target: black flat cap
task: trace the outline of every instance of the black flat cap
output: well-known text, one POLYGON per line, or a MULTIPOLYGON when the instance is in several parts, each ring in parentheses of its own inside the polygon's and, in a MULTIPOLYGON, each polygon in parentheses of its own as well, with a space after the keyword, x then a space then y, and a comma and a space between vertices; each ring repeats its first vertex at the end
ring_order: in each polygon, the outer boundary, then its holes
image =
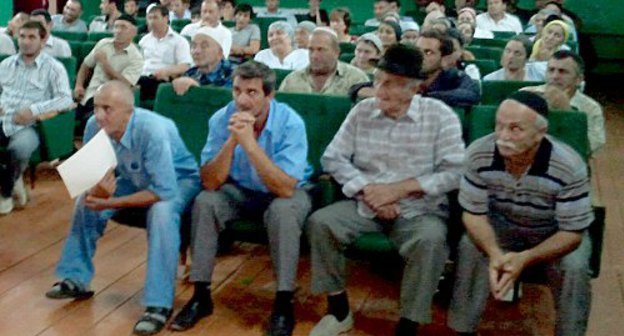
POLYGON ((423 79, 427 78, 421 73, 423 58, 422 52, 417 48, 411 46, 400 44, 394 44, 387 49, 380 59, 377 65, 377 68, 392 74, 417 79, 423 79))

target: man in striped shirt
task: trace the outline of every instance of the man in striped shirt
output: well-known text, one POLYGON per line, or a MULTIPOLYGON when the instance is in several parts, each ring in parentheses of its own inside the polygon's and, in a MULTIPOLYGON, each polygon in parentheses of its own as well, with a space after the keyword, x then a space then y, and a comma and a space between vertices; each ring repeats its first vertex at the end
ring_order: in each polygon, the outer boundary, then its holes
POLYGON ((26 23, 20 28, 18 37, 19 53, 4 60, 0 65, 0 187, 1 191, 0 200, 0 214, 7 214, 11 212, 14 206, 12 196, 15 192, 19 206, 24 206, 27 201, 26 192, 23 185, 22 174, 27 166, 30 156, 39 144, 38 136, 32 125, 41 115, 51 112, 56 112, 69 109, 73 103, 69 86, 68 76, 63 65, 51 56, 41 52, 45 42, 46 28, 39 22, 31 21, 26 23))
POLYGON ((554 297, 557 314, 556 323, 556 335, 585 335, 591 300, 589 265, 591 244, 585 231, 593 220, 589 194, 589 181, 585 163, 573 149, 545 134, 548 126, 547 116, 548 108, 544 99, 534 93, 519 90, 502 103, 497 111, 495 132, 476 141, 468 147, 464 176, 460 184, 459 202, 464 209, 463 219, 467 232, 460 242, 456 281, 448 317, 448 325, 461 334, 474 335, 490 291, 496 300, 503 298, 526 269, 544 272, 554 297))
POLYGON ((345 289, 345 259, 342 250, 366 232, 385 232, 394 243, 405 260, 400 302, 400 318, 395 335, 414 335, 419 324, 431 322, 430 305, 448 254, 446 239, 448 210, 446 193, 458 187, 464 155, 464 146, 459 119, 449 107, 437 99, 420 96, 422 53, 410 46, 394 45, 389 48, 379 62, 374 81, 376 92, 375 97, 364 100, 352 109, 338 132, 326 150, 321 160, 324 169, 342 185, 342 190, 349 199, 341 201, 319 210, 310 217, 308 227, 311 248, 313 293, 328 293, 328 312, 314 328, 310 335, 337 335, 350 329, 353 323, 345 289))

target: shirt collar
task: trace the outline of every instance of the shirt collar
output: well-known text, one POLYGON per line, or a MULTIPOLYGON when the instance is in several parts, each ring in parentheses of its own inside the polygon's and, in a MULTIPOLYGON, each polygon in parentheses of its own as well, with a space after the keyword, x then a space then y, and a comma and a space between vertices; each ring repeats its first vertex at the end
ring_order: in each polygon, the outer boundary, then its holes
MULTIPOLYGON (((421 95, 416 93, 413 97, 405 115, 395 121, 400 121, 406 118, 411 119, 413 122, 417 122, 421 95)), ((384 113, 380 109, 376 107, 371 114, 372 119, 382 118, 386 117, 384 113)), ((376 97, 375 100, 376 102, 376 97)))
MULTIPOLYGON (((41 51, 40 49, 39 55, 35 58, 34 63, 35 67, 38 69, 40 68, 43 62, 44 54, 43 48, 41 51)), ((23 59, 23 55, 20 53, 18 57, 15 59, 16 65, 21 65, 26 66, 23 59)))
POLYGON ((130 118, 127 125, 123 135, 120 141, 119 140, 119 144, 128 149, 132 149, 132 136, 134 124, 135 117, 137 112, 136 109, 134 109, 130 118))
MULTIPOLYGON (((539 147, 535 155, 534 161, 531 165, 526 175, 540 176, 545 175, 548 170, 553 146, 549 139, 545 136, 540 143, 539 147)), ((498 148, 495 144, 493 160, 491 166, 491 170, 505 171, 505 164, 504 159, 498 150, 498 148)))

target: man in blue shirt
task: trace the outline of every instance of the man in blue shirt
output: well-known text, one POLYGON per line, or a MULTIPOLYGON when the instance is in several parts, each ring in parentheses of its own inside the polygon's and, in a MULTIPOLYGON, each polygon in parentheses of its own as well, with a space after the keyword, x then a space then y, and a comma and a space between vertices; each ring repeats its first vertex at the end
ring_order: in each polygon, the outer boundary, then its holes
POLYGON ((190 328, 201 318, 211 314, 213 309, 210 286, 217 250, 219 233, 235 220, 241 218, 263 218, 268 234, 270 252, 277 283, 277 293, 267 335, 291 335, 294 327, 293 298, 299 253, 300 236, 305 219, 311 207, 311 201, 307 193, 301 188, 310 176, 312 169, 307 160, 308 147, 304 122, 296 112, 286 105, 273 100, 275 85, 275 72, 265 65, 252 60, 239 66, 234 72, 233 91, 234 101, 217 112, 209 121, 209 135, 202 153, 202 165, 200 172, 204 189, 196 199, 193 208, 192 231, 192 249, 193 261, 190 278, 194 285, 194 295, 173 321, 172 330, 185 330, 190 328))
POLYGON ((95 114, 88 121, 83 140, 88 141, 102 128, 110 138, 117 157, 116 175, 112 170, 93 188, 77 199, 71 229, 56 269, 56 275, 63 280, 55 284, 45 295, 53 299, 86 299, 94 294, 88 289, 94 272, 92 259, 95 253, 96 242, 104 233, 107 221, 120 209, 145 208, 148 243, 147 272, 145 281, 143 303, 148 308, 133 329, 136 335, 151 335, 161 330, 172 312, 180 237, 180 216, 199 191, 199 176, 195 159, 185 146, 173 121, 146 110, 134 107, 133 92, 124 82, 110 81, 100 87, 94 96, 95 114))

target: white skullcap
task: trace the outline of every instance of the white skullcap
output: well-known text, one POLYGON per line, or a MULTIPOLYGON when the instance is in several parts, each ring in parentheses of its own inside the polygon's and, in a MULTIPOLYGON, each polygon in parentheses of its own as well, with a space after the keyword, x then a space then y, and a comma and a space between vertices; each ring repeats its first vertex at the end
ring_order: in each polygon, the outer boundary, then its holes
POLYGON ((211 38, 220 45, 223 53, 223 58, 228 59, 232 44, 232 39, 231 32, 226 29, 222 29, 203 26, 196 31, 193 37, 198 34, 202 34, 207 36, 211 38))

